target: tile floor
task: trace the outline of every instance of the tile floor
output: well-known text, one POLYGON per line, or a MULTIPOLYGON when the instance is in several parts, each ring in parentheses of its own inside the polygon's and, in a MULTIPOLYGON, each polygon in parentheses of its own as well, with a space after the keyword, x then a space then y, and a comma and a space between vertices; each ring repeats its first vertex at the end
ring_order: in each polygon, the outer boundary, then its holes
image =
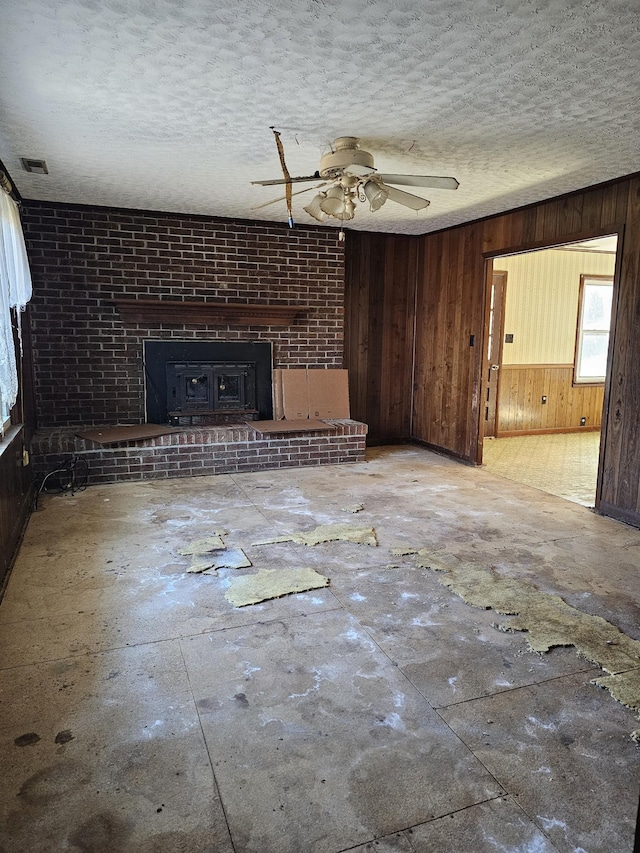
POLYGON ((483 463, 490 472, 589 507, 594 507, 600 442, 600 432, 589 431, 582 433, 528 435, 484 440, 483 463))
POLYGON ((542 656, 527 653, 524 635, 494 630, 495 613, 471 608, 438 582, 438 576, 390 553, 392 547, 426 547, 526 579, 640 638, 640 531, 603 518, 582 507, 417 448, 372 449, 366 463, 94 487, 73 496, 46 496, 32 519, 0 609, 0 750, 0 852, 130 853, 337 853, 344 850, 415 853, 625 853, 632 850, 640 776, 639 749, 629 735, 639 724, 631 712, 589 681, 601 672, 567 647, 542 656), (228 547, 243 547, 257 567, 310 566, 332 578, 330 587, 237 609, 223 597, 233 577, 256 569, 221 570, 214 576, 188 574, 180 546, 224 528, 228 547), (376 528, 379 547, 336 542, 311 547, 290 543, 251 547, 256 540, 343 522, 376 528), (343 509, 360 501, 365 508, 356 515, 343 509))

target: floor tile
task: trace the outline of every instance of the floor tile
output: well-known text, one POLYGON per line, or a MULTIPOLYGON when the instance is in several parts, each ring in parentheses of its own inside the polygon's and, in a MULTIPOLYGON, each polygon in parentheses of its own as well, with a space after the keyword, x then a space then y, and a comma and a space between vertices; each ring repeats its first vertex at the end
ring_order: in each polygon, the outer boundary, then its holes
POLYGON ((493 853, 500 851, 519 853, 557 853, 557 849, 551 842, 510 798, 499 798, 463 810, 411 829, 407 833, 413 853, 461 853, 465 851, 476 853, 493 853))
POLYGON ((501 793, 493 779, 448 729, 397 669, 348 615, 338 611, 260 626, 256 633, 242 629, 183 642, 186 663, 236 849, 261 852, 270 845, 279 851, 335 851, 379 835, 384 835, 501 793), (237 676, 220 682, 220 671, 237 676))
POLYGON ((555 649, 544 656, 527 652, 525 632, 504 633, 493 627, 498 616, 495 612, 471 607, 437 582, 437 576, 419 569, 404 566, 399 568, 356 572, 352 576, 338 577, 333 582, 333 592, 344 606, 367 630, 376 643, 391 657, 434 707, 444 706, 542 681, 572 672, 587 671, 595 678, 602 670, 577 656, 574 649, 555 649))
POLYGON ((163 643, 25 667, 15 667, 1 671, 0 753, 4 756, 0 788, 1 842, 6 853, 74 849, 86 851, 113 850, 170 853, 180 849, 232 853, 229 836, 178 643, 163 643))
POLYGON ((480 759, 535 823, 563 853, 574 853, 577 848, 590 853, 606 853, 632 849, 640 775, 637 747, 629 737, 635 721, 632 713, 580 675, 569 675, 544 684, 457 705, 441 710, 442 717, 480 759))

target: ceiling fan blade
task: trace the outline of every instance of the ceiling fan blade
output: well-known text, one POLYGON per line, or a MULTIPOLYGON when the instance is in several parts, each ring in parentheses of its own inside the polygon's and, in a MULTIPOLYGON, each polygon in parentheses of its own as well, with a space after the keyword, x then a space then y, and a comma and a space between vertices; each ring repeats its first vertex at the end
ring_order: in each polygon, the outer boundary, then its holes
POLYGON ((275 179, 263 181, 252 181, 251 184, 254 185, 269 186, 282 185, 288 183, 314 181, 320 179, 321 175, 317 171, 313 176, 293 177, 288 181, 284 179, 275 179))
POLYGON ((430 201, 390 186, 385 185, 385 188, 388 192, 388 199, 417 211, 424 209, 430 204, 430 201))
POLYGON ((460 183, 453 177, 428 176, 410 175, 377 174, 376 177, 386 183, 397 185, 406 186, 424 187, 456 190, 460 183))
MULTIPOLYGON (((252 210, 258 210, 274 203, 286 200, 286 196, 282 196, 271 200, 267 202, 250 208, 252 210)), ((331 182, 323 182, 315 186, 306 188, 302 190, 292 193, 292 196, 294 196, 317 189, 319 189, 325 186, 331 182)))

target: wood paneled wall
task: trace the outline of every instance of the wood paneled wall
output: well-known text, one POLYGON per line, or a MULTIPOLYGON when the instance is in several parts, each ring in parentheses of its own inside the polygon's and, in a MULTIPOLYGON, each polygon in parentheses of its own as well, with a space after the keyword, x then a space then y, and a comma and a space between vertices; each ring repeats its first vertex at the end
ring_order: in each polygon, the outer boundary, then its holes
POLYGON ((31 466, 23 466, 23 444, 24 438, 23 429, 19 428, 0 452, 0 587, 2 586, 5 576, 11 565, 30 511, 31 501, 31 466))
MULTIPOLYGON (((418 302, 427 309, 417 317, 416 356, 416 379, 423 392, 414 402, 414 437, 471 461, 478 460, 478 399, 484 326, 484 263, 486 257, 514 250, 549 245, 587 234, 592 236, 615 231, 628 219, 629 179, 609 186, 592 189, 421 238, 425 260, 418 277, 418 302), (457 359, 452 359, 446 383, 438 380, 437 356, 451 349, 450 330, 465 330, 457 345, 457 359), (452 279, 457 280, 461 298, 452 299, 452 279), (456 416, 445 420, 438 414, 443 411, 455 412, 456 416), (475 335, 476 347, 472 349, 467 346, 469 335, 475 335)), ((640 233, 635 233, 636 252, 640 245, 640 233)))
POLYGON ((348 326, 345 365, 351 373, 354 416, 369 423, 374 438, 387 441, 405 437, 407 401, 394 407, 395 417, 389 417, 389 388, 407 387, 400 370, 411 376, 412 354, 402 339, 392 342, 393 328, 410 328, 407 312, 413 286, 412 257, 417 261, 413 408, 411 437, 474 463, 479 457, 480 386, 484 329, 485 258, 520 250, 623 231, 615 287, 611 342, 610 378, 605 390, 607 418, 604 424, 597 503, 601 511, 640 526, 640 236, 640 177, 635 176, 440 232, 415 238, 351 234, 347 249, 346 321, 348 326), (391 360, 384 356, 391 346, 395 354, 391 360), (399 269, 405 271, 409 280, 403 281, 399 269))
POLYGON ((500 369, 498 403, 497 437, 527 433, 550 432, 600 428, 604 390, 602 385, 573 385, 573 365, 503 365, 500 369), (580 421, 582 417, 586 418, 586 427, 580 427, 580 421), (546 403, 541 402, 544 395, 546 403))
POLYGON ((350 370, 350 389, 351 417, 369 424, 369 442, 375 444, 408 440, 411 433, 412 355, 416 266, 418 243, 415 238, 391 235, 357 232, 349 232, 347 236, 345 282, 345 366, 350 370))
POLYGON ((465 459, 473 458, 480 403, 479 379, 482 367, 482 342, 484 307, 484 261, 482 255, 482 226, 470 225, 464 229, 442 232, 420 240, 419 264, 417 285, 413 422, 412 437, 465 459))
POLYGON ((36 426, 29 318, 29 309, 21 315, 23 347, 23 354, 21 358, 17 335, 14 330, 19 382, 19 394, 17 402, 11 413, 13 425, 0 449, 0 591, 6 581, 6 575, 12 564, 31 510, 32 502, 33 477, 32 466, 23 464, 23 451, 30 448, 30 441, 36 426))

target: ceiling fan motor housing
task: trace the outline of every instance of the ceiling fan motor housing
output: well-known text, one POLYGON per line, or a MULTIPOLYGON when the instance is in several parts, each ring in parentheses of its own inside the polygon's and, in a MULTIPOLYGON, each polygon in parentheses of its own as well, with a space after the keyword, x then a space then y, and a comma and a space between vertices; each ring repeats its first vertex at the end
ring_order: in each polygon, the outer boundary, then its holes
POLYGON ((335 178, 341 176, 350 165, 357 165, 373 169, 374 160, 372 155, 368 152, 360 150, 358 138, 352 137, 340 137, 334 141, 334 151, 321 156, 319 174, 324 178, 335 178))

